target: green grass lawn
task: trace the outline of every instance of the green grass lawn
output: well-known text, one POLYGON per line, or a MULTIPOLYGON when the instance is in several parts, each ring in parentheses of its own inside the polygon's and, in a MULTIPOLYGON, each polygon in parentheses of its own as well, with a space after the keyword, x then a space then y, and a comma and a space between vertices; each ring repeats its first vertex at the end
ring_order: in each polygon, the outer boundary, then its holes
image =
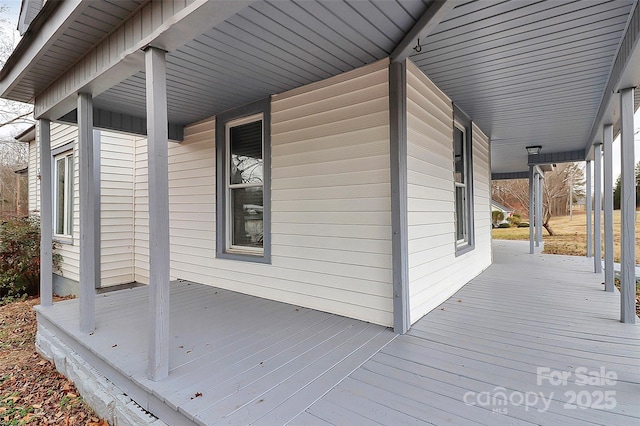
MULTIPOLYGON (((552 217, 550 220, 550 226, 554 232, 554 236, 550 236, 547 231, 543 228, 544 253, 554 254, 586 256, 586 248, 587 244, 586 231, 586 214, 583 212, 574 213, 572 220, 569 216, 552 217)), ((497 228, 492 230, 492 235, 494 239, 501 240, 529 240, 529 228, 497 228)), ((620 262, 620 210, 614 211, 614 262, 620 262)), ((640 240, 636 231, 636 263, 640 265, 640 240)), ((636 215, 636 229, 640 231, 640 216, 636 215)))

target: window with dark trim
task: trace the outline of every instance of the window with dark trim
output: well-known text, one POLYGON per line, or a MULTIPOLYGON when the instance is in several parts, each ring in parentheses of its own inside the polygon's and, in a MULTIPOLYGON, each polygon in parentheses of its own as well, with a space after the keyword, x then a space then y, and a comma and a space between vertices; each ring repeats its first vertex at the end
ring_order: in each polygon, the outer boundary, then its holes
POLYGON ((454 163, 455 216, 456 254, 461 254, 474 248, 473 192, 472 159, 472 140, 471 121, 462 113, 456 110, 454 114, 453 139, 454 163))
POLYGON ((72 238, 73 232, 73 212, 74 190, 74 159, 72 147, 65 146, 62 150, 58 150, 52 152, 53 158, 53 235, 59 239, 67 240, 72 238))
POLYGON ((270 99, 262 101, 219 114, 216 118, 217 190, 217 218, 216 255, 220 258, 270 263, 270 99))

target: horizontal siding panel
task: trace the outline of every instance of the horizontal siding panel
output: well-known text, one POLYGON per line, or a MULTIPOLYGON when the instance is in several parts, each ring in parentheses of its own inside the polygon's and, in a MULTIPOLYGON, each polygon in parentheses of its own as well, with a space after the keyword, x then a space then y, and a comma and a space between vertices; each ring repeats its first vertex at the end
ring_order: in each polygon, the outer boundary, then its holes
POLYGON ((411 321, 415 321, 448 298, 463 285, 489 265, 491 260, 491 239, 486 237, 490 231, 490 221, 484 220, 488 215, 489 193, 488 140, 475 126, 473 130, 474 204, 475 248, 461 256, 455 256, 455 203, 453 175, 453 112, 451 102, 416 66, 409 62, 407 82, 408 104, 408 159, 408 236, 411 321))
MULTIPOLYGON (((353 82, 346 75, 272 98, 272 264, 268 265, 215 258, 215 144, 214 118, 185 127, 185 141, 169 148, 171 272, 173 276, 386 325, 392 324, 391 233, 387 62, 383 61, 352 73, 353 82)), ((135 168, 133 192, 135 197, 135 276, 137 281, 148 281, 148 214, 146 144, 141 138, 135 145, 135 168)))

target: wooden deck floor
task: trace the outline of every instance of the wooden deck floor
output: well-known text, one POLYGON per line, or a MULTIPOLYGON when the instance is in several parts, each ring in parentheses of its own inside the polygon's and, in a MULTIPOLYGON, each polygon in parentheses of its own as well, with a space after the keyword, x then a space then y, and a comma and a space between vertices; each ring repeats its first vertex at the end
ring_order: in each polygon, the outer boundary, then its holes
MULTIPOLYGON (((573 257, 527 254, 528 243, 496 241, 494 245, 494 264, 441 306, 417 322, 407 335, 398 337, 331 391, 294 420, 291 424, 483 424, 487 425, 522 424, 567 425, 571 424, 640 425, 640 326, 619 323, 619 295, 604 293, 601 276, 591 273, 592 259, 573 257), (580 385, 582 368, 601 376, 601 371, 615 373, 617 381, 595 385, 580 385), (538 385, 538 367, 568 374, 566 385, 543 379, 538 385)), ((266 425, 274 418, 267 417, 262 419, 266 425)))
POLYGON ((171 372, 168 379, 156 383, 146 380, 146 286, 97 296, 97 329, 93 336, 82 335, 77 328, 77 301, 62 302, 39 312, 41 323, 52 329, 141 405, 164 418, 171 425, 187 424, 335 425, 386 424, 540 424, 549 425, 590 424, 623 425, 640 424, 640 326, 619 323, 619 294, 604 293, 601 276, 591 273, 592 260, 585 258, 527 254, 528 243, 494 241, 494 264, 437 309, 417 322, 408 334, 395 338, 389 329, 333 315, 190 283, 172 284, 171 307, 171 372), (593 372, 615 382, 580 385, 580 373, 593 372), (568 375, 566 383, 554 383, 538 374, 538 369, 568 375))
POLYGON ((77 299, 59 302, 46 309, 39 308, 39 321, 94 366, 144 408, 152 412, 170 425, 198 424, 205 425, 224 423, 243 425, 251 423, 268 413, 278 414, 284 423, 296 416, 347 376, 396 336, 387 328, 317 311, 187 282, 179 282, 171 285, 170 331, 172 338, 170 349, 170 373, 168 378, 157 382, 149 381, 146 376, 148 290, 147 286, 97 295, 96 303, 96 331, 90 335, 79 333, 77 299))

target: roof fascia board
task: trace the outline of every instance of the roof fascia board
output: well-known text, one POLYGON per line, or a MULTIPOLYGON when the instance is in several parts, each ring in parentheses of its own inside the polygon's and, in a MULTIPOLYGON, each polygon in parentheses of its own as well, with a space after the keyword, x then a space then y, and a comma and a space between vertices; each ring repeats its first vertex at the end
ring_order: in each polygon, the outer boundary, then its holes
POLYGON ((34 113, 36 119, 44 118, 55 120, 73 110, 77 93, 91 93, 94 97, 107 90, 136 72, 144 69, 144 48, 151 46, 170 52, 175 50, 194 38, 236 14, 251 4, 253 0, 246 0, 230 2, 222 2, 203 0, 196 0, 158 24, 148 32, 139 32, 136 39, 124 36, 125 28, 130 29, 130 22, 138 22, 149 13, 154 13, 154 8, 161 8, 163 2, 150 2, 127 21, 122 23, 114 33, 95 47, 65 73, 40 94, 36 98, 34 113), (101 53, 105 53, 97 61, 95 57, 101 53))
POLYGON ((619 119, 618 91, 621 89, 640 85, 640 7, 636 1, 613 63, 596 117, 593 123, 585 148, 584 158, 592 158, 593 144, 602 143, 602 131, 603 125, 616 123, 619 119))
POLYGON ((53 44, 56 38, 62 35, 67 28, 89 7, 89 3, 81 0, 67 0, 59 3, 51 1, 52 5, 57 5, 49 17, 40 27, 30 30, 20 42, 0 73, 0 97, 6 97, 21 80, 25 75, 30 65, 38 61, 53 44))
POLYGON ((392 62, 401 62, 408 58, 420 38, 427 37, 437 26, 453 9, 457 4, 459 0, 434 0, 421 17, 414 25, 398 44, 390 56, 392 62))

